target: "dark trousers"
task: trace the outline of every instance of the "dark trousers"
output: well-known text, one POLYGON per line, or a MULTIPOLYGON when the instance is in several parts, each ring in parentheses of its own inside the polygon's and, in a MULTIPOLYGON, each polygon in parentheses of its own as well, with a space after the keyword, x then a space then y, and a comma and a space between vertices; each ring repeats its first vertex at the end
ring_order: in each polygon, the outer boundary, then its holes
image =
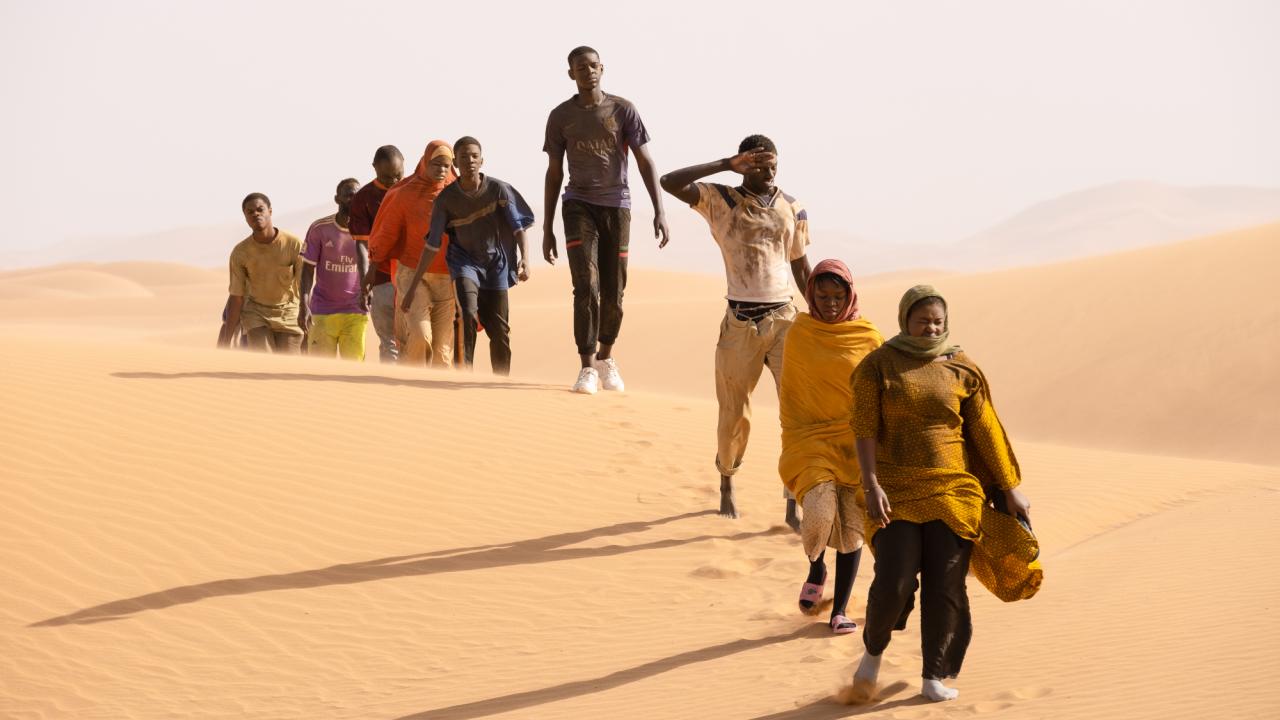
POLYGON ((473 365, 477 333, 477 323, 482 324, 489 338, 491 364, 494 374, 508 375, 510 371, 511 357, 508 290, 481 289, 472 279, 460 278, 455 281, 456 292, 461 311, 463 358, 464 365, 468 367, 473 365))
POLYGON ((275 353, 294 354, 301 354, 303 342, 305 336, 299 333, 293 333, 274 331, 268 327, 256 327, 247 332, 245 338, 245 344, 247 348, 257 351, 267 351, 275 353))
POLYGON ((917 586, 921 591, 921 641, 923 661, 922 676, 927 679, 954 678, 959 672, 972 635, 972 626, 965 582, 973 543, 958 537, 942 520, 919 524, 903 521, 893 521, 874 535, 875 567, 868 598, 863 638, 867 653, 880 656, 888 645, 892 631, 904 629, 912 607, 917 586))
POLYGON ((574 301, 574 337, 580 355, 594 355, 599 344, 614 345, 618 336, 623 316, 623 297, 626 284, 629 243, 630 209, 596 205, 576 200, 565 200, 563 207, 566 247, 572 278, 574 301))

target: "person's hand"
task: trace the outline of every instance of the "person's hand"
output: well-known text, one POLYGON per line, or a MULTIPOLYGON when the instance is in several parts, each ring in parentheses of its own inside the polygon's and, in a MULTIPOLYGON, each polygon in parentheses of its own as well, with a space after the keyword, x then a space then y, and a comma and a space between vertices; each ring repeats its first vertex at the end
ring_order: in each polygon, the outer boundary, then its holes
POLYGON ((369 269, 363 277, 361 281, 361 290, 366 295, 370 294, 376 278, 378 271, 377 267, 371 265, 369 269))
POLYGON ((1005 506, 1011 515, 1016 518, 1020 516, 1029 522, 1031 505, 1029 499, 1016 487, 1004 491, 1006 503, 1005 506))
POLYGON ((660 239, 658 246, 660 249, 665 247, 669 240, 669 230, 664 213, 659 212, 654 219, 654 225, 655 237, 660 239))
POLYGON ((548 264, 554 265, 558 256, 558 252, 556 244, 556 239, 553 230, 549 229, 544 229, 543 238, 543 256, 548 264))
POLYGON ((869 489, 864 487, 867 511, 871 521, 881 528, 886 527, 890 520, 892 510, 887 495, 876 481, 869 489))
POLYGON ((530 277, 530 273, 526 259, 522 257, 518 260, 517 267, 517 271, 518 279, 523 282, 528 281, 530 277))
POLYGON ((744 175, 753 169, 766 166, 775 160, 775 154, 761 148, 756 148, 729 158, 730 169, 736 173, 744 175))
POLYGON ((413 301, 417 283, 405 293, 400 306, 401 311, 406 313, 410 311, 413 301))
POLYGON ((308 333, 312 324, 312 318, 308 307, 304 307, 300 308, 298 319, 298 326, 304 333, 308 333))

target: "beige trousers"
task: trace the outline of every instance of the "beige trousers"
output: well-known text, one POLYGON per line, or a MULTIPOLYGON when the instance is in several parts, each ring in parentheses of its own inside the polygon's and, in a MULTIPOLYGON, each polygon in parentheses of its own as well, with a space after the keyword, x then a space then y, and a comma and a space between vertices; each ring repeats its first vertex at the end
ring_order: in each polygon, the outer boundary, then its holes
POLYGON ((732 309, 728 309, 721 324, 715 359, 716 388, 719 407, 716 464, 721 475, 731 476, 736 473, 742 461, 749 437, 751 424, 750 394, 756 386, 765 366, 769 367, 777 389, 781 374, 785 336, 797 314, 796 306, 789 304, 775 310, 757 322, 737 319, 732 309))
POLYGON ((828 546, 841 553, 851 553, 864 546, 864 507, 859 501, 858 489, 831 481, 818 483, 804 495, 800 534, 805 552, 811 561, 815 561, 828 546))
MULTIPOLYGON (((432 367, 449 367, 452 362, 454 343, 455 292, 452 280, 448 274, 426 273, 420 282, 409 310, 402 315, 404 343, 399 354, 399 363, 421 367, 429 362, 432 367)), ((416 272, 414 268, 399 266, 395 278, 399 298, 403 298, 416 272)))

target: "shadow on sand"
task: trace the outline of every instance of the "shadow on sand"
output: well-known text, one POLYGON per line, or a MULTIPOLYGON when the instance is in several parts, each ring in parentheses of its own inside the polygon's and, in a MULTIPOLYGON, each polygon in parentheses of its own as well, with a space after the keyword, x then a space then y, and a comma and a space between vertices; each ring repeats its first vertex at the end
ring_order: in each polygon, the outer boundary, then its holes
POLYGON ((308 381, 317 382, 341 382, 354 384, 394 386, 427 389, 462 390, 467 389, 513 389, 520 390, 569 391, 565 387, 541 384, 458 379, 403 378, 376 376, 302 373, 205 371, 171 373, 149 372, 113 372, 110 376, 125 379, 163 380, 200 379, 308 381))
POLYGON ((48 627, 119 620, 143 611, 158 610, 211 598, 279 590, 312 588, 427 575, 610 556, 667 548, 716 539, 736 541, 786 532, 785 527, 726 535, 704 535, 659 540, 633 545, 612 545, 584 548, 566 547, 593 539, 635 533, 666 524, 716 514, 711 510, 682 514, 654 520, 621 523, 605 527, 507 543, 452 549, 352 563, 290 573, 220 580, 178 587, 106 603, 33 623, 28 627, 48 627))
POLYGON ((880 689, 877 700, 865 704, 855 705, 848 705, 841 703, 830 697, 821 699, 790 710, 755 717, 753 720, 834 720, 890 711, 898 708, 929 704, 928 700, 918 694, 888 702, 883 701, 908 689, 907 682, 898 681, 880 689))
POLYGON ((555 686, 435 709, 404 716, 397 720, 465 720, 514 711, 609 690, 689 665, 711 661, 775 644, 804 638, 817 639, 831 637, 826 624, 810 623, 789 632, 756 639, 742 639, 681 653, 601 676, 564 683, 555 686))

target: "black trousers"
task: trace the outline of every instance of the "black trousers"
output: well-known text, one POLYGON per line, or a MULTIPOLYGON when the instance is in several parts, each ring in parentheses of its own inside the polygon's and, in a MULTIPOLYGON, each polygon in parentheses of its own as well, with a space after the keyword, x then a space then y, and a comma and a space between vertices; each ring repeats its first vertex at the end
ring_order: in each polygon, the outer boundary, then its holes
POLYGON ((623 298, 626 284, 629 247, 630 209, 596 205, 576 200, 565 200, 562 211, 566 238, 566 250, 570 267, 574 300, 574 335, 579 355, 594 355, 599 344, 613 345, 618 336, 623 316, 623 298))
POLYGON ((959 538, 942 520, 919 524, 903 521, 893 521, 873 536, 875 556, 874 577, 869 592, 863 638, 868 653, 879 656, 887 648, 893 631, 905 629, 917 588, 921 589, 921 644, 923 660, 922 677, 929 679, 951 678, 958 675, 972 635, 971 617, 965 582, 973 542, 959 538))
POLYGON ((511 357, 508 291, 484 289, 468 278, 458 278, 455 284, 458 301, 460 305, 463 341, 463 361, 466 367, 473 366, 478 323, 483 324, 485 332, 489 336, 491 365, 495 374, 508 375, 510 371, 511 357))

